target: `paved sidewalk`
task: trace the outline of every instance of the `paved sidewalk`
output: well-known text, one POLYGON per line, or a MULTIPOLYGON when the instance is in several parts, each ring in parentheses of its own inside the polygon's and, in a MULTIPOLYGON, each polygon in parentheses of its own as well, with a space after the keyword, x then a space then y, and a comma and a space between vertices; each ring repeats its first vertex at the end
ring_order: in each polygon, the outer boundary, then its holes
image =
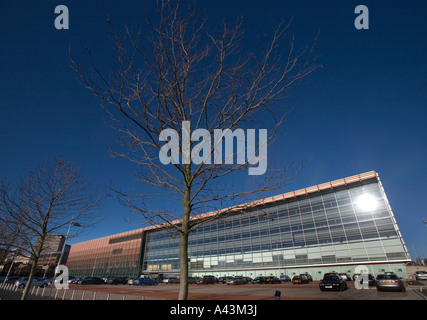
MULTIPOLYGON (((22 292, 23 291, 12 291, 8 290, 0 289, 0 300, 21 300, 22 292)), ((49 298, 45 296, 44 297, 32 295, 30 293, 27 297, 27 300, 54 300, 51 298, 49 298)))

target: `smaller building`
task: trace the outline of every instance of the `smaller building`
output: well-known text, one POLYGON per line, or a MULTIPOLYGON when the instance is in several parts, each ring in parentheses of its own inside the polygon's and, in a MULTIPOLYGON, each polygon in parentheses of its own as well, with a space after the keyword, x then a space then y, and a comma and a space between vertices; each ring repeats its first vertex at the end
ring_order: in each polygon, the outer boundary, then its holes
POLYGON ((37 264, 37 268, 44 270, 44 275, 48 276, 52 276, 56 267, 59 263, 66 264, 70 250, 71 246, 66 244, 64 249, 65 240, 65 236, 61 235, 48 235, 45 240, 44 246, 40 256, 37 264), (63 256, 60 263, 59 261, 62 251, 64 250, 63 256))
MULTIPOLYGON (((65 236, 61 235, 47 235, 43 247, 43 249, 37 263, 36 276, 53 276, 55 269, 59 263, 59 259, 64 248, 64 252, 61 264, 65 264, 68 258, 71 246, 69 245, 65 245, 65 236)), ((31 269, 32 261, 31 257, 23 252, 23 250, 18 250, 1 253, 6 256, 3 263, 0 267, 0 272, 3 276, 8 273, 11 275, 27 276, 31 269)))

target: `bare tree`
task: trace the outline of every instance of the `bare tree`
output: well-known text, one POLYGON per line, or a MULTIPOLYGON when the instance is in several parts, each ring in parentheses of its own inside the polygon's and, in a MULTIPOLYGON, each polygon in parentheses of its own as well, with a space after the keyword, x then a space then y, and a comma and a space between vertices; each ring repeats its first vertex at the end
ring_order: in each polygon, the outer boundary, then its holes
POLYGON ((16 239, 14 246, 20 243, 20 249, 27 251, 31 259, 31 268, 28 281, 21 298, 25 300, 36 270, 38 261, 45 246, 48 235, 62 233, 71 222, 78 220, 85 226, 94 221, 94 216, 90 211, 100 203, 100 199, 90 185, 89 181, 84 180, 80 173, 80 169, 76 166, 63 159, 59 158, 52 163, 48 161, 38 166, 37 172, 30 171, 20 184, 15 186, 4 181, 0 182, 0 218, 2 223, 13 229, 19 230, 15 235, 16 239))
MULTIPOLYGON (((224 22, 220 23, 217 31, 212 33, 207 30, 205 18, 198 19, 193 8, 181 8, 179 2, 163 1, 159 8, 159 20, 157 24, 149 22, 150 32, 140 31, 134 34, 126 28, 123 36, 119 36, 109 20, 114 50, 114 61, 109 73, 97 65, 94 53, 88 48, 90 60, 90 72, 85 71, 83 65, 71 58, 72 69, 80 76, 84 86, 101 99, 103 107, 111 117, 113 126, 119 133, 119 139, 124 151, 111 151, 112 155, 130 160, 138 167, 137 179, 150 186, 154 192, 132 193, 116 190, 121 197, 121 201, 143 217, 149 223, 163 227, 180 237, 180 286, 179 299, 186 299, 188 294, 188 235, 201 225, 219 217, 230 210, 222 209, 236 202, 251 201, 282 185, 298 170, 299 166, 288 166, 275 169, 269 168, 260 179, 250 178, 257 184, 248 190, 228 187, 225 178, 236 179, 242 171, 252 169, 254 156, 260 153, 263 143, 270 143, 289 110, 284 106, 283 99, 288 93, 288 89, 315 70, 312 54, 316 39, 312 46, 296 52, 293 36, 286 40, 290 24, 280 23, 263 48, 245 52, 240 46, 243 35, 242 18, 230 27, 224 22), (201 150, 199 141, 204 137, 191 135, 190 130, 204 129, 211 136, 220 130, 259 129, 269 127, 267 138, 259 143, 252 157, 247 157, 233 166, 225 162, 209 161, 209 157, 218 151, 218 144, 213 143, 209 150, 201 150), (149 202, 156 197, 167 197, 173 199, 181 207, 155 208, 149 202), (170 145, 166 155, 173 161, 166 166, 161 160, 165 140, 170 145), (171 128, 182 138, 178 143, 164 132, 171 128), (199 153, 203 154, 203 161, 196 163, 188 160, 199 153), (172 152, 177 152, 180 156, 173 158, 172 152)), ((236 149, 231 158, 238 159, 244 151, 236 149)), ((245 206, 238 206, 238 210, 244 210, 245 206)))
POLYGON ((15 251, 21 247, 18 242, 20 233, 22 228, 13 224, 7 224, 3 222, 0 216, 0 247, 2 251, 0 253, 0 265, 6 262, 7 256, 13 251, 15 251))

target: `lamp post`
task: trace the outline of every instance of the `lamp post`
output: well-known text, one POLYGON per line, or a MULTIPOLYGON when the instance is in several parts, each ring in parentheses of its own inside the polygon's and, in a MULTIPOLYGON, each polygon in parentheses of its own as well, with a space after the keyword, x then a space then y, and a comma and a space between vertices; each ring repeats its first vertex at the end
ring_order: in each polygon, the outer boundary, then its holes
POLYGON ((81 227, 81 225, 79 223, 71 221, 69 225, 69 227, 65 238, 64 243, 59 260, 58 261, 58 265, 60 265, 63 257, 66 245, 66 242, 68 238, 71 227, 72 226, 81 227))
MULTIPOLYGON (((64 253, 66 245, 66 242, 68 238, 71 227, 72 226, 80 227, 82 226, 78 223, 71 220, 68 228, 67 232, 61 252, 58 262, 57 266, 59 266, 61 263, 64 253)), ((51 285, 49 295, 50 298, 52 292, 56 276, 57 276, 56 272, 55 272, 51 285)))

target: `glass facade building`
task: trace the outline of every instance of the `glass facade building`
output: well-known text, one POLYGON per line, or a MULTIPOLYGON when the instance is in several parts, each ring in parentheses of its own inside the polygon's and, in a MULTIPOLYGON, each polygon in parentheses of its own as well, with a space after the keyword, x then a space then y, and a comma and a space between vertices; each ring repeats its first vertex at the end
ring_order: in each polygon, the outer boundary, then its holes
MULTIPOLYGON (((198 276, 209 274, 218 276, 233 275, 241 275, 253 277, 263 275, 291 275, 307 272, 315 279, 320 279, 325 272, 345 272, 353 275, 357 266, 364 265, 374 275, 386 271, 394 272, 402 277, 407 277, 405 263, 411 260, 396 221, 377 173, 374 171, 284 194, 252 203, 249 209, 245 209, 245 213, 237 211, 225 215, 196 229, 189 237, 189 271, 191 275, 198 276)), ((179 272, 179 239, 173 236, 167 231, 151 227, 134 231, 138 238, 132 240, 107 244, 113 237, 126 239, 124 235, 109 236, 99 248, 92 245, 93 254, 88 254, 87 243, 72 245, 68 265, 71 274, 80 275, 84 274, 136 276, 138 274, 171 274, 179 272), (127 244, 133 250, 128 250, 128 260, 119 258, 122 253, 116 255, 122 263, 128 261, 128 265, 120 267, 114 263, 114 250, 123 250, 127 244), (86 264, 76 262, 77 252, 86 253, 86 264), (99 261, 95 262, 95 251, 99 251, 99 261), (74 250, 76 245, 81 251, 74 250)))

